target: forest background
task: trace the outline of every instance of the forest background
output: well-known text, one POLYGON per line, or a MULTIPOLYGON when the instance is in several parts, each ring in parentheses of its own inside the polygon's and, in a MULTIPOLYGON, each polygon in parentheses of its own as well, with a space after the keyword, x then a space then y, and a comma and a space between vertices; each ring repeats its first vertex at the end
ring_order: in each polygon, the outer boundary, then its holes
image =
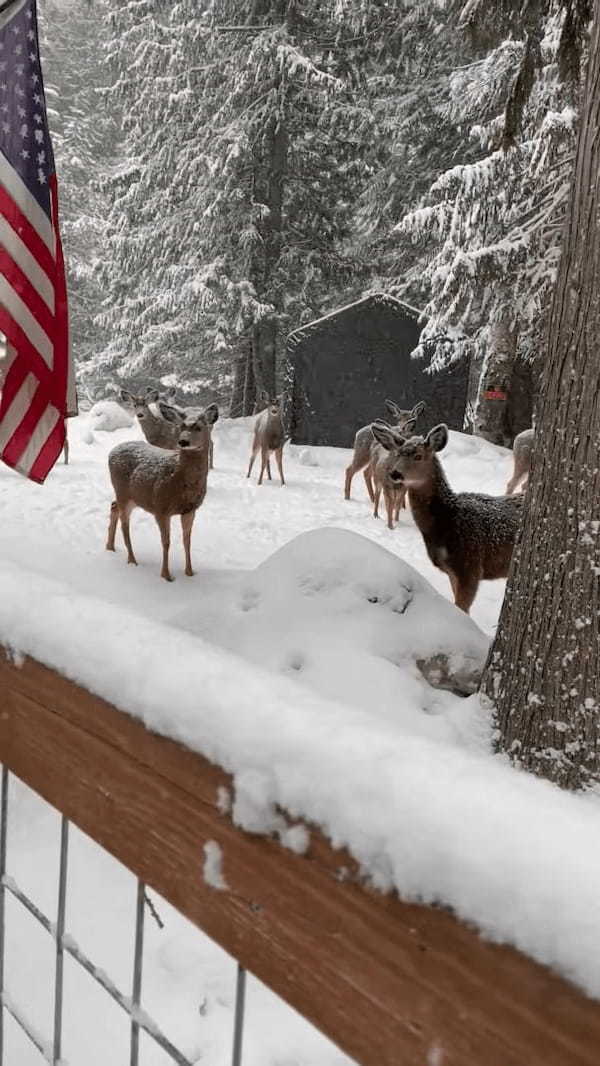
POLYGON ((545 339, 572 170, 588 3, 583 0, 498 0, 280 0, 39 0, 48 100, 55 141, 69 273, 73 347, 82 392, 160 382, 197 401, 216 400, 234 415, 252 413, 259 390, 277 391, 289 331, 371 291, 385 291, 425 311, 420 354, 432 371, 453 360, 471 360, 470 420, 482 435, 506 444, 506 425, 496 402, 491 415, 482 398, 491 379, 509 386, 519 367, 527 364, 534 394, 544 358, 545 339))

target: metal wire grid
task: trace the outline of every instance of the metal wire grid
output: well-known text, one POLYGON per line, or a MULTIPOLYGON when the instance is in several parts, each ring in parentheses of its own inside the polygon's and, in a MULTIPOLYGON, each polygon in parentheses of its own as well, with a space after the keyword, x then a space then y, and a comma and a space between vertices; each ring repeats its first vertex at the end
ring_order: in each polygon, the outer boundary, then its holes
MULTIPOLYGON (((138 880, 136 902, 134 959, 131 997, 125 996, 102 970, 98 969, 65 931, 67 892, 69 821, 62 815, 61 830, 57 923, 52 922, 20 888, 7 873, 7 844, 9 771, 3 765, 1 774, 0 799, 0 1066, 12 1066, 4 1058, 4 1009, 8 1012, 50 1066, 61 1066, 64 974, 64 953, 69 954, 119 1005, 130 1017, 130 1066, 139 1066, 139 1034, 142 1029, 166 1052, 177 1066, 195 1066, 188 1058, 171 1043, 151 1017, 141 1007, 145 905, 145 884, 138 880), (5 950, 5 901, 7 891, 33 916, 54 939, 56 946, 53 1037, 51 1042, 45 1041, 11 998, 6 988, 4 968, 5 950)), ((238 963, 237 972, 233 1042, 232 1066, 241 1066, 244 1022, 246 972, 238 963)))

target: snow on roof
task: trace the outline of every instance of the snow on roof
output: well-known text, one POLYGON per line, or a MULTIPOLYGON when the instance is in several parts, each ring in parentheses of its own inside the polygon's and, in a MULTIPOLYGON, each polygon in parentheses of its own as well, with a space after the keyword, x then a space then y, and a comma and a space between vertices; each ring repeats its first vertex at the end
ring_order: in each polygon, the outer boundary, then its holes
POLYGON ((399 313, 402 313, 418 320, 423 312, 402 301, 384 292, 377 292, 368 294, 358 300, 333 310, 325 315, 302 326, 291 332, 288 336, 288 344, 294 347, 310 332, 347 311, 369 305, 384 305, 399 313))
MULTIPOLYGON (((600 996, 600 918, 600 808, 593 798, 570 794, 514 768, 489 752, 489 724, 476 696, 461 701, 444 692, 424 703, 425 684, 416 667, 417 656, 429 649, 482 658, 487 643, 474 624, 440 597, 415 570, 371 541, 345 531, 325 529, 296 538, 243 579, 238 613, 250 613, 257 640, 279 639, 287 656, 304 633, 304 649, 336 682, 327 696, 313 684, 293 680, 294 662, 287 673, 272 671, 192 633, 92 596, 4 561, 0 563, 0 641, 34 657, 143 720, 150 729, 174 737, 234 774, 233 818, 256 831, 272 832, 277 807, 320 827, 336 846, 347 845, 375 886, 385 891, 395 888, 404 898, 447 905, 493 940, 511 943, 571 979, 592 995, 600 996), (394 687, 379 669, 365 678, 371 705, 347 701, 342 672, 347 668, 349 689, 377 655, 388 664, 394 687), (454 742, 447 721, 435 725, 442 712, 454 720, 454 742), (426 722, 421 729, 413 724, 419 715, 426 722)), ((193 624, 194 610, 190 606, 186 624, 193 624)))

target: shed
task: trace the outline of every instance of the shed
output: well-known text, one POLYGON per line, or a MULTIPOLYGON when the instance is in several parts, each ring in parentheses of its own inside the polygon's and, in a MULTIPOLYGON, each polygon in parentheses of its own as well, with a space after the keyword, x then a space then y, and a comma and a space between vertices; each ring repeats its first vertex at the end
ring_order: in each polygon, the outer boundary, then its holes
POLYGON ((291 332, 287 341, 286 412, 291 439, 294 443, 351 447, 357 428, 376 418, 385 416, 384 399, 389 398, 408 409, 422 399, 428 404, 424 424, 431 426, 443 421, 454 429, 463 429, 468 384, 468 367, 463 363, 432 375, 425 372, 425 362, 410 357, 420 337, 419 311, 385 293, 374 293, 291 332))

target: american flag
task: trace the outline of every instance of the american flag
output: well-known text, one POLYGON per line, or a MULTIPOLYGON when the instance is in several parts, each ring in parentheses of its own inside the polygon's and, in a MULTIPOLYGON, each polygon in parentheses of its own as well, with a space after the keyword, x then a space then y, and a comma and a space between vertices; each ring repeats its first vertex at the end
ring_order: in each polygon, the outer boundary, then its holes
POLYGON ((69 345, 65 272, 58 222, 57 184, 47 117, 39 53, 36 0, 5 0, 0 3, 0 331, 8 342, 0 407, 0 456, 4 462, 34 481, 42 483, 60 454, 65 440, 65 416, 77 413, 69 345))

